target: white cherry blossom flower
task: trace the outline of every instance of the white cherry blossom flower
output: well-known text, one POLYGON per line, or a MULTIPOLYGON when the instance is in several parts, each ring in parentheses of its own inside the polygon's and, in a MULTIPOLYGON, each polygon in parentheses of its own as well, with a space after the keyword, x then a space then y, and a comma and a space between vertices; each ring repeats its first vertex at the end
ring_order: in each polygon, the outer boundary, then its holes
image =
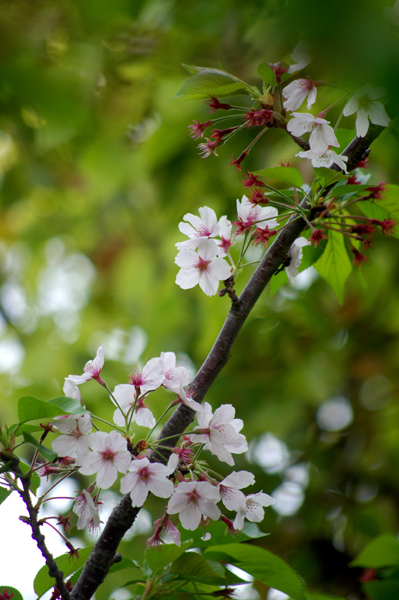
POLYGON ((141 372, 137 369, 130 377, 133 386, 140 389, 140 394, 146 394, 159 388, 164 382, 165 377, 164 374, 164 369, 163 360, 160 356, 149 360, 144 367, 141 372))
POLYGON ((204 402, 202 411, 197 412, 197 418, 199 425, 192 430, 197 433, 190 434, 190 440, 193 442, 205 443, 204 448, 209 450, 221 460, 232 466, 235 464, 231 453, 239 454, 244 452, 248 449, 248 445, 245 436, 239 433, 243 426, 243 421, 240 419, 235 419, 235 409, 231 404, 221 405, 213 414, 212 409, 208 402, 204 402))
POLYGON ((236 225, 237 235, 241 234, 255 226, 263 230, 267 225, 269 229, 275 229, 278 225, 275 219, 278 215, 278 210, 273 207, 264 207, 252 204, 244 194, 241 201, 237 200, 237 209, 238 221, 233 223, 236 225))
POLYGON ((81 396, 79 388, 71 379, 67 378, 65 378, 65 382, 63 388, 63 389, 65 396, 78 400, 81 404, 81 396))
POLYGON ((232 244, 231 238, 232 228, 232 224, 227 218, 224 214, 219 220, 220 234, 220 242, 218 242, 219 249, 218 252, 218 256, 223 259, 229 252, 230 248, 232 244))
POLYGON ((125 427, 125 415, 129 415, 129 422, 137 422, 137 425, 151 428, 155 426, 156 421, 151 411, 144 403, 144 397, 140 397, 136 402, 136 398, 137 394, 136 389, 132 384, 118 384, 114 390, 113 395, 123 412, 118 407, 115 411, 113 417, 115 424, 121 427, 125 427), (135 403, 136 405, 132 414, 131 410, 135 403))
POLYGON ((69 456, 74 456, 78 457, 78 461, 85 456, 86 456, 89 450, 89 435, 92 430, 92 423, 90 414, 85 414, 77 416, 69 416, 65 418, 61 417, 52 421, 52 425, 63 435, 58 436, 52 443, 52 448, 60 457, 69 456))
POLYGON ((298 138, 307 132, 310 132, 309 143, 311 150, 321 153, 328 149, 329 146, 339 147, 339 144, 333 129, 325 119, 319 117, 315 117, 308 113, 300 113, 294 112, 292 114, 293 118, 287 123, 287 130, 298 138))
POLYGON ((252 522, 261 522, 264 517, 264 507, 267 507, 275 503, 275 499, 263 492, 259 492, 255 494, 250 494, 246 497, 242 494, 243 498, 234 521, 233 525, 235 529, 240 530, 244 527, 244 518, 252 522))
POLYGON ((190 374, 187 368, 182 366, 180 367, 176 367, 176 355, 172 352, 162 352, 161 355, 164 365, 164 377, 163 386, 173 392, 179 395, 185 386, 187 386, 190 380, 190 374))
POLYGON ((390 120, 381 102, 375 101, 383 95, 383 91, 380 87, 372 89, 369 83, 360 89, 352 96, 343 109, 343 115, 348 116, 357 112, 356 123, 356 131, 357 137, 364 137, 368 131, 369 123, 369 119, 373 124, 385 127, 389 124, 390 120))
POLYGON ((72 511, 78 516, 77 528, 82 530, 87 528, 92 531, 100 526, 99 508, 99 504, 95 504, 90 494, 87 490, 83 490, 75 500, 72 511))
POLYGON ((127 449, 127 440, 114 430, 109 433, 103 432, 90 433, 89 440, 91 450, 84 458, 81 466, 78 470, 84 475, 90 475, 97 473, 96 483, 99 488, 109 488, 116 480, 118 471, 126 473, 131 461, 132 457, 130 453, 127 449))
POLYGON ((69 375, 66 379, 70 380, 77 385, 79 385, 91 379, 95 379, 102 384, 104 383, 99 375, 104 364, 104 357, 106 349, 104 345, 101 345, 98 349, 95 359, 87 362, 84 368, 84 373, 81 375, 69 375))
POLYGON ((238 510, 242 503, 242 497, 244 494, 238 491, 255 483, 255 478, 253 474, 247 471, 242 471, 236 472, 234 471, 221 482, 218 485, 222 501, 225 506, 228 510, 238 510))
POLYGON ((174 514, 179 513, 180 522, 185 529, 193 531, 200 525, 201 518, 205 519, 208 517, 214 520, 218 519, 220 515, 220 510, 216 505, 220 498, 219 492, 218 488, 207 482, 199 481, 194 482, 182 482, 178 484, 173 495, 169 501, 167 509, 167 514, 174 514))
POLYGON ((147 457, 131 461, 127 474, 121 480, 121 493, 125 494, 129 492, 132 500, 132 506, 139 507, 143 505, 149 493, 153 493, 156 497, 168 498, 173 494, 174 486, 172 482, 168 478, 176 468, 179 460, 177 454, 172 454, 167 465, 159 463, 151 463, 147 457))
POLYGON ((198 246, 199 241, 202 239, 207 239, 217 237, 219 234, 219 226, 216 214, 214 210, 206 206, 199 208, 200 218, 198 216, 188 213, 182 218, 188 223, 181 222, 179 225, 179 230, 186 235, 191 239, 176 244, 178 250, 188 249, 195 250, 198 246))
POLYGON ((219 285, 219 281, 229 278, 231 271, 230 266, 222 259, 217 257, 218 247, 215 241, 211 240, 200 240, 197 253, 193 250, 181 250, 175 258, 175 263, 181 268, 176 277, 176 283, 183 289, 189 289, 198 284, 205 294, 209 296, 215 295, 219 285))
POLYGON ((295 240, 290 249, 290 263, 285 269, 289 280, 292 286, 294 286, 293 278, 298 275, 298 269, 301 263, 303 252, 303 247, 310 243, 305 237, 300 237, 295 240))
POLYGON ((301 105, 307 96, 307 109, 309 110, 316 100, 317 93, 317 89, 313 81, 309 78, 304 79, 300 78, 292 82, 282 90, 282 94, 286 100, 283 104, 285 109, 289 111, 296 111, 301 105))
POLYGON ((334 150, 328 149, 321 153, 313 151, 315 150, 302 151, 295 155, 312 161, 312 166, 316 168, 323 167, 329 168, 332 164, 336 164, 347 174, 347 167, 346 162, 348 161, 348 157, 341 155, 343 154, 338 155, 334 150))
POLYGON ((303 41, 300 41, 294 49, 291 55, 292 60, 298 64, 291 64, 287 72, 291 74, 300 70, 307 66, 311 62, 312 58, 309 52, 306 45, 303 41))

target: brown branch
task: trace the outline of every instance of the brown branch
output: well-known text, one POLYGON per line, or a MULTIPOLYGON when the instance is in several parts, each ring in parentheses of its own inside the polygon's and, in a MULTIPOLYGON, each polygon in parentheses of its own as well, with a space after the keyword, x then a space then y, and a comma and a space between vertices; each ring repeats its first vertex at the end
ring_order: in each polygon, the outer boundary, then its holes
MULTIPOLYGON (((202 402, 209 388, 228 361, 232 347, 242 327, 255 304, 273 275, 284 260, 292 244, 306 226, 305 220, 297 217, 283 229, 266 253, 238 299, 231 307, 224 324, 210 352, 187 391, 191 391, 196 401, 202 402)), ((131 507, 130 494, 126 494, 114 509, 80 576, 71 593, 72 600, 89 600, 105 578, 112 563, 119 543, 126 532, 132 525, 140 509, 131 507)), ((195 418, 195 412, 181 403, 162 428, 159 439, 170 437, 170 439, 163 441, 163 445, 173 448, 182 434, 195 418)), ((383 129, 378 126, 378 132, 374 131, 375 127, 370 127, 370 133, 364 138, 355 138, 342 154, 349 156, 348 164, 354 166, 359 162, 371 143, 383 129)), ((166 460, 169 454, 168 450, 159 450, 166 460)), ((151 460, 159 462, 159 456, 152 454, 151 460)), ((302 204, 306 208, 306 200, 302 204)))

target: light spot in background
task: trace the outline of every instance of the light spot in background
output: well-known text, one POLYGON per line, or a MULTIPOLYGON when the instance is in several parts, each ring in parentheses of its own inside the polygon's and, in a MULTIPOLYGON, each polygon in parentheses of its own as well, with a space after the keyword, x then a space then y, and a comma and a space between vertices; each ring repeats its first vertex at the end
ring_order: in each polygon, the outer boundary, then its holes
POLYGON ((326 343, 326 347, 329 349, 334 350, 338 350, 342 348, 347 342, 348 338, 348 330, 344 328, 341 328, 337 333, 330 341, 326 343))
POLYGON ((233 597, 238 598, 242 600, 258 600, 260 596, 256 589, 253 586, 251 582, 254 582, 254 577, 234 565, 228 564, 226 566, 227 570, 228 570, 245 581, 250 582, 247 584, 245 584, 234 586, 234 592, 233 597))
POLYGON ((119 361, 129 365, 136 363, 140 358, 148 343, 148 334, 140 326, 135 326, 126 331, 117 327, 112 329, 110 333, 101 332, 97 332, 92 337, 89 342, 90 347, 94 349, 98 348, 100 344, 105 344, 107 351, 107 359, 112 360, 119 361))
POLYGON ((272 497, 277 501, 272 505, 272 509, 279 514, 283 516, 290 516, 296 513, 304 501, 304 493, 302 488, 299 484, 291 482, 284 482, 271 493, 272 497))
POLYGON ((141 508, 132 527, 126 532, 123 538, 124 541, 129 541, 138 535, 142 535, 152 533, 153 527, 153 519, 151 513, 145 509, 141 508))
POLYGON ((0 373, 13 373, 19 369, 23 362, 25 355, 25 350, 21 342, 14 338, 10 337, 5 337, 0 340, 0 373))
POLYGON ((368 410, 373 411, 382 409, 388 404, 392 396, 392 383, 384 376, 378 374, 367 379, 362 386, 359 393, 360 400, 363 406, 368 410))
POLYGON ((24 287, 16 280, 9 280, 2 285, 0 293, 1 304, 6 315, 9 320, 25 333, 31 333, 37 328, 37 318, 33 310, 29 305, 24 287))
POLYGON ((249 452, 249 457, 251 461, 256 463, 262 467, 268 474, 278 473, 284 470, 289 463, 289 451, 286 445, 271 433, 266 433, 259 438, 249 452))
POLYGON ((304 463, 298 463, 287 468, 284 472, 284 476, 286 479, 299 485, 303 488, 307 488, 309 481, 309 465, 304 463))
POLYGON ((128 600, 134 597, 133 596, 133 595, 129 589, 125 588, 118 588, 111 592, 109 596, 109 600, 128 600))
POLYGON ((307 290, 312 284, 319 276, 317 270, 312 266, 309 267, 297 275, 294 279, 294 287, 299 290, 307 290))
POLYGON ((360 503, 364 503, 368 502, 372 500, 377 496, 379 489, 377 483, 371 483, 361 482, 356 486, 354 496, 356 501, 360 503))
POLYGON ((344 396, 336 396, 322 403, 318 409, 316 415, 316 420, 319 427, 321 429, 332 432, 340 431, 348 427, 353 422, 353 411, 350 403, 344 396))

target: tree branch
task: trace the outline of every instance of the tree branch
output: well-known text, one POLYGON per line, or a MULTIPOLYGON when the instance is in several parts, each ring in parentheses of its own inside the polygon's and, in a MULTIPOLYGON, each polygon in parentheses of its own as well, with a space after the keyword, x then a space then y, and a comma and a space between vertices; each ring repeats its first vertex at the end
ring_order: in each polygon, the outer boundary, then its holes
MULTIPOLYGON (((208 390, 222 369, 227 364, 231 349, 242 327, 255 304, 273 275, 284 260, 292 244, 307 225, 302 218, 294 218, 280 233, 266 253, 239 298, 230 309, 223 326, 210 352, 187 391, 191 391, 196 401, 202 402, 208 390)), ((130 495, 126 494, 114 509, 80 576, 71 593, 73 600, 89 600, 106 576, 113 561, 116 550, 123 536, 133 523, 140 509, 132 507, 130 495)), ((195 418, 195 412, 181 403, 163 427, 159 439, 173 436, 162 444, 173 448, 182 434, 195 418)), ((370 144, 379 135, 383 128, 372 126, 366 138, 355 138, 343 152, 348 158, 349 168, 353 168, 362 159, 370 144)), ((168 450, 158 450, 167 460, 168 450)), ((159 461, 159 457, 153 453, 150 457, 152 461, 159 461)), ((306 208, 306 198, 302 204, 306 208)))

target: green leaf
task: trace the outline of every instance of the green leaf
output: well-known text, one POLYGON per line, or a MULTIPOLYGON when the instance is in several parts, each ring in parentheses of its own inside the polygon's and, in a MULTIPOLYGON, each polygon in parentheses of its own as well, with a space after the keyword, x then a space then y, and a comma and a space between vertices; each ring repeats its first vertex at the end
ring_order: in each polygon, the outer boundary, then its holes
POLYGON ((353 140, 356 136, 356 129, 350 130, 342 128, 339 128, 335 133, 338 141, 340 145, 339 150, 337 148, 336 152, 338 153, 342 153, 342 152, 353 140))
POLYGON ((0 504, 2 504, 11 493, 14 490, 1 487, 0 488, 0 504))
POLYGON ((343 598, 334 596, 334 597, 316 593, 317 594, 307 593, 306 592, 306 596, 307 600, 346 600, 343 598))
POLYGON ((17 423, 10 426, 8 430, 9 434, 11 435, 15 433, 17 437, 23 435, 24 430, 25 431, 29 433, 42 432, 43 432, 43 428, 38 425, 34 425, 26 423, 25 424, 21 424, 17 423))
POLYGON ((306 600, 303 583, 299 577, 291 568, 291 567, 280 558, 265 549, 247 544, 229 544, 231 545, 217 546, 205 551, 204 556, 216 560, 224 560, 239 567, 254 577, 259 581, 269 586, 277 589, 287 594, 294 600, 306 600))
POLYGON ((175 560, 187 549, 192 547, 191 541, 182 543, 180 547, 173 544, 166 544, 156 547, 151 548, 145 551, 145 559, 154 574, 164 568, 175 560))
POLYGON ((246 94, 252 97, 260 97, 259 91, 232 75, 220 69, 196 67, 192 65, 182 65, 194 74, 184 82, 174 97, 190 100, 195 99, 206 99, 211 96, 224 97, 239 94, 246 94))
POLYGON ((381 206, 374 203, 370 201, 361 201, 358 205, 362 212, 368 217, 373 219, 384 220, 390 217, 390 213, 385 209, 381 206))
POLYGON ((23 436, 26 443, 28 443, 38 449, 43 458, 51 462, 52 462, 57 458, 57 454, 51 450, 40 444, 29 432, 23 431, 23 436))
POLYGON ((109 572, 110 573, 120 571, 129 568, 141 568, 139 564, 136 560, 123 556, 121 560, 121 561, 115 563, 110 567, 109 572))
MULTIPOLYGON (((196 530, 193 532, 186 530, 179 525, 182 540, 192 540, 188 548, 208 547, 216 545, 229 544, 232 542, 232 537, 228 532, 226 536, 226 525, 220 521, 214 521, 211 525, 207 527, 206 531, 211 534, 211 538, 205 542, 202 538, 204 533, 200 530, 196 530)), ((240 542, 263 537, 270 534, 261 532, 258 526, 254 523, 248 523, 240 533, 238 538, 240 542)))
POLYGON ((343 291, 345 282, 352 270, 352 265, 347 252, 344 239, 342 234, 330 230, 328 233, 328 242, 322 255, 318 261, 314 263, 314 266, 322 278, 326 280, 335 293, 340 303, 342 303, 343 291))
MULTIPOLYGON (((375 199, 374 203, 381 207, 388 212, 391 218, 399 225, 399 186, 390 184, 387 186, 382 199, 375 199)), ((399 227, 396 227, 395 236, 399 238, 399 227)))
POLYGON ((20 398, 18 405, 18 417, 21 423, 38 419, 42 420, 51 419, 58 416, 77 414, 83 414, 88 412, 77 400, 66 397, 57 397, 47 402, 30 396, 20 398))
POLYGON ((195 552, 187 552, 180 555, 172 564, 169 570, 171 573, 178 574, 183 579, 200 583, 206 583, 212 585, 222 585, 225 583, 224 568, 218 563, 206 560, 203 556, 195 552))
MULTIPOLYGON (((92 547, 88 547, 79 550, 79 557, 73 557, 68 553, 62 555, 55 559, 57 566, 64 575, 66 577, 72 574, 85 564, 91 552, 92 547)), ((34 589, 39 598, 46 593, 46 591, 54 586, 54 578, 50 577, 47 566, 45 565, 37 573, 34 580, 34 589)))
POLYGON ((23 600, 22 594, 15 588, 11 586, 5 585, 0 585, 0 594, 4 594, 5 590, 7 590, 8 595, 14 594, 12 598, 12 600, 23 600))
POLYGON ((347 177, 341 172, 337 172, 325 167, 320 167, 318 168, 314 168, 314 175, 316 180, 321 188, 324 189, 330 185, 339 181, 347 177))
POLYGON ((371 581, 366 583, 362 586, 364 589, 368 597, 369 597, 373 600, 397 600, 399 597, 399 580, 388 580, 376 581, 371 581))
POLYGON ((296 169, 292 167, 276 167, 272 168, 263 169, 253 173, 257 175, 270 178, 289 185, 299 189, 303 186, 303 181, 301 173, 296 169))
POLYGON ((395 536, 386 534, 374 538, 350 564, 352 567, 358 566, 366 568, 379 568, 392 565, 399 563, 399 541, 395 536))
POLYGON ((269 85, 271 86, 275 86, 276 84, 275 74, 270 67, 268 63, 263 63, 258 66, 257 71, 259 77, 269 85))
POLYGON ((370 186, 367 184, 349 184, 345 185, 339 185, 335 186, 331 192, 332 196, 337 197, 341 197, 350 194, 354 195, 362 192, 370 186))

